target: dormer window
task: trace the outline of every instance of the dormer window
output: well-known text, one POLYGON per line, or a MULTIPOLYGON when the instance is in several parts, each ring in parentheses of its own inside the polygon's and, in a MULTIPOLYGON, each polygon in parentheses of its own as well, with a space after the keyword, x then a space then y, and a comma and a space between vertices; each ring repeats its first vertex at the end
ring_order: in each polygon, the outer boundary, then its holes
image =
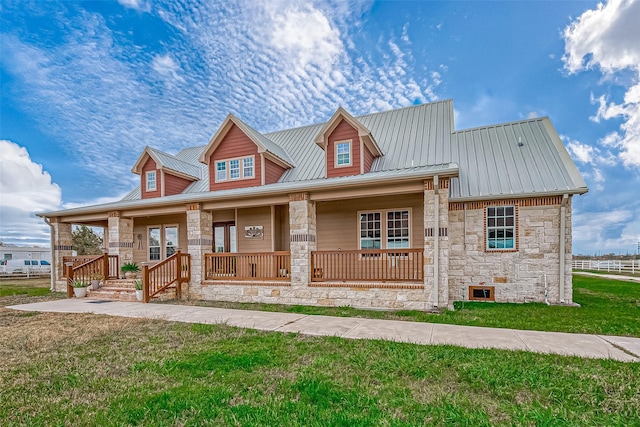
POLYGON ((216 161, 216 182, 231 180, 251 179, 255 177, 254 172, 254 156, 248 156, 246 157, 216 161))
POLYGON ((243 159, 243 174, 245 178, 253 177, 254 175, 254 161, 253 157, 247 157, 243 159))
POLYGON ((352 162, 351 141, 339 141, 335 143, 335 147, 336 159, 335 163, 336 167, 351 166, 352 162))
POLYGON ((227 162, 225 161, 220 161, 216 162, 216 181, 224 181, 227 179, 226 166, 227 162))
POLYGON ((152 191, 156 191, 157 187, 156 182, 157 184, 156 175, 156 171, 150 171, 146 172, 146 183, 145 187, 147 192, 152 191))

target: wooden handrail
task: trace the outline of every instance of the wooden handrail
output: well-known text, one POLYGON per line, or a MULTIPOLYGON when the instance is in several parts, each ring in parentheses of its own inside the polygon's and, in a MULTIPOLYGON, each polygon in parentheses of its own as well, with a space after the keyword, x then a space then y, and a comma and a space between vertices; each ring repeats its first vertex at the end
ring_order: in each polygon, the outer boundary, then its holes
POLYGON ((211 253, 205 254, 205 280, 263 280, 286 281, 290 280, 291 259, 289 251, 279 251, 275 252, 239 253, 211 253))
POLYGON ((143 265, 142 275, 143 289, 143 302, 149 302, 151 298, 171 287, 175 285, 176 291, 176 297, 181 299, 181 284, 190 281, 191 276, 190 271, 190 254, 184 254, 177 250, 176 253, 153 266, 143 265))
POLYGON ((118 264, 118 255, 108 255, 106 258, 105 255, 82 255, 80 256, 63 256, 63 263, 65 267, 63 269, 63 277, 68 277, 67 270, 66 268, 68 263, 73 263, 73 268, 76 269, 88 265, 97 260, 102 259, 105 264, 101 269, 101 273, 107 278, 118 278, 119 267, 118 264), (104 274, 105 270, 108 274, 104 274))
POLYGON ((352 250, 338 251, 312 251, 311 264, 311 280, 315 282, 336 281, 398 282, 423 282, 424 272, 424 250, 420 248, 408 248, 406 249, 352 250))

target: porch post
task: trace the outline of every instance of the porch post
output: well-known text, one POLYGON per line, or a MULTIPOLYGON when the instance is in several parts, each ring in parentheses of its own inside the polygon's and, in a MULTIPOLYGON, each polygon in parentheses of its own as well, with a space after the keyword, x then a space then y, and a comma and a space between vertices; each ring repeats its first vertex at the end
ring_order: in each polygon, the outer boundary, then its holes
POLYGON ((311 252, 317 250, 316 211, 315 202, 310 201, 308 193, 289 194, 290 238, 291 268, 291 286, 308 286, 311 280, 311 252))
POLYGON ((188 292, 190 297, 195 296, 202 297, 202 283, 205 278, 205 254, 213 252, 213 233, 212 229, 213 217, 211 212, 203 211, 199 203, 187 204, 187 224, 188 244, 187 251, 191 256, 191 275, 188 292))
POLYGON ((425 291, 431 292, 430 302, 435 306, 443 307, 448 306, 449 302, 448 280, 449 254, 448 227, 448 201, 449 179, 440 179, 436 176, 433 180, 425 180, 424 195, 424 224, 425 228, 424 241, 424 279, 425 291))
POLYGON ((108 239, 108 255, 118 255, 118 272, 120 266, 128 262, 133 262, 133 250, 134 246, 133 225, 133 218, 122 218, 119 212, 115 212, 108 213, 108 233, 106 236, 108 239))
POLYGON ((64 277, 66 267, 63 261, 63 256, 72 256, 72 225, 67 223, 60 222, 59 218, 51 218, 50 222, 52 227, 54 236, 53 237, 54 245, 52 248, 52 264, 55 270, 55 276, 54 280, 55 284, 55 291, 67 291, 67 281, 64 277))

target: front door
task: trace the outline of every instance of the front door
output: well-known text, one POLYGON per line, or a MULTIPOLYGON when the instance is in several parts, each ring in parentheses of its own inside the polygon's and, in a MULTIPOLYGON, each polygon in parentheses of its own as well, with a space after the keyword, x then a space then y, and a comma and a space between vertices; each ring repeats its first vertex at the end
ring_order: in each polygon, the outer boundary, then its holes
POLYGON ((214 252, 228 252, 235 253, 237 252, 236 229, 235 222, 221 222, 213 224, 214 232, 214 252))

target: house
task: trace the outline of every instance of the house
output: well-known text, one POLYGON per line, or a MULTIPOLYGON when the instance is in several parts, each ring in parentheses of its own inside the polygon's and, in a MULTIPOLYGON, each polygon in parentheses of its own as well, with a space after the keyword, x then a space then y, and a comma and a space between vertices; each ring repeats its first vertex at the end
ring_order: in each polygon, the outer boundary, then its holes
POLYGON ((72 223, 104 227, 109 253, 95 263, 117 277, 117 266, 130 261, 148 264, 143 275, 148 298, 175 282, 186 282, 176 290, 194 299, 399 309, 427 309, 450 306, 457 300, 487 300, 501 302, 546 301, 571 305, 571 203, 573 195, 586 193, 588 188, 547 117, 455 131, 452 100, 447 100, 356 117, 340 107, 326 123, 263 134, 230 113, 206 145, 182 150, 174 155, 146 146, 131 171, 140 176, 140 185, 119 202, 39 214, 52 226, 57 286, 64 290, 66 268, 78 269, 80 261, 70 259, 72 223))
POLYGON ((21 246, 0 242, 0 260, 26 259, 51 261, 51 248, 47 247, 31 246, 21 246))

